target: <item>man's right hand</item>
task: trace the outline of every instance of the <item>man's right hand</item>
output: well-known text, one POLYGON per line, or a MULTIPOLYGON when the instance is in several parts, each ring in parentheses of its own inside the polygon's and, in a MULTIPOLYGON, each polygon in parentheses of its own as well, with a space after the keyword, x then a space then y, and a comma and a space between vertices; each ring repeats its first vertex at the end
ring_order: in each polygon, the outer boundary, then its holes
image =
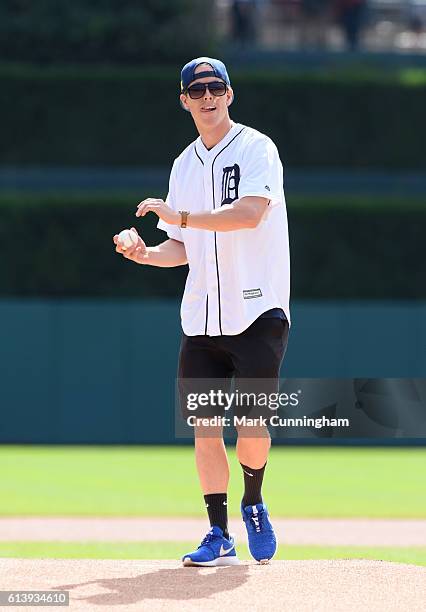
POLYGON ((143 259, 147 252, 147 249, 145 243, 139 235, 136 229, 134 227, 130 228, 138 235, 138 241, 133 246, 125 248, 124 249, 118 240, 118 234, 113 236, 113 241, 116 246, 116 252, 122 254, 126 258, 137 263, 142 263, 143 259))

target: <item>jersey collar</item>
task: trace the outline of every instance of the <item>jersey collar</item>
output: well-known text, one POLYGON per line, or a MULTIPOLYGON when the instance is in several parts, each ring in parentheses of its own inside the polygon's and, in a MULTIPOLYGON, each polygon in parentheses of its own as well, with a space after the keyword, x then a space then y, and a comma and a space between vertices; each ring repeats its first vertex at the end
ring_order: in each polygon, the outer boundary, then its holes
POLYGON ((196 147, 197 153, 203 162, 216 155, 227 145, 243 126, 238 123, 234 123, 234 124, 227 134, 210 150, 207 149, 202 141, 201 137, 200 135, 196 141, 196 147))

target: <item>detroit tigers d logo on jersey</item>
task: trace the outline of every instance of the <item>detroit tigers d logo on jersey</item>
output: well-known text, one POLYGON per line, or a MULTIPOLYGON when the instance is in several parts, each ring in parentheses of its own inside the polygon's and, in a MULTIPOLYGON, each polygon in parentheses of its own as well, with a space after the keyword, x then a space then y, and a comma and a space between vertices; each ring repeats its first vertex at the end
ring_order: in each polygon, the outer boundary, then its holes
POLYGON ((222 185, 222 194, 221 205, 229 204, 238 199, 238 188, 240 180, 240 168, 238 164, 234 164, 233 166, 225 167, 223 168, 222 185))

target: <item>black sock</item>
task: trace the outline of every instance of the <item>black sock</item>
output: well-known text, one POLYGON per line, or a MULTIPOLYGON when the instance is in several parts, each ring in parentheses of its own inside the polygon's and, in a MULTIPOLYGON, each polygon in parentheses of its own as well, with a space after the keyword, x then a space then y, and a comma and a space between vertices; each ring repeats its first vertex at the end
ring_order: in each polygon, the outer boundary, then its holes
POLYGON ((228 525, 227 498, 227 493, 216 493, 214 494, 204 495, 204 498, 211 526, 215 525, 221 528, 225 538, 229 538, 228 525))
POLYGON ((262 503, 261 491, 265 467, 266 467, 266 463, 261 469, 254 469, 244 465, 240 464, 243 470, 244 476, 244 494, 242 502, 244 508, 245 506, 262 503))

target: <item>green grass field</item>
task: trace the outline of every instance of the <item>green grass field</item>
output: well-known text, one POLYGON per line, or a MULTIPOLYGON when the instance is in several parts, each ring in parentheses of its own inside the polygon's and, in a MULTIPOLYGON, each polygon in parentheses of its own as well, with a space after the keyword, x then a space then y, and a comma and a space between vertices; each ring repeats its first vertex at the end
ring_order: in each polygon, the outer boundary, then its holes
MULTIPOLYGON (((22 515, 123 516, 205 516, 191 447, 29 447, 2 446, 0 450, 0 516, 22 515)), ((426 518, 426 488, 423 483, 426 470, 426 449, 392 448, 350 448, 274 447, 272 451, 264 482, 264 497, 276 517, 335 517, 426 518)), ((238 516, 242 485, 241 471, 232 449, 230 453, 231 473, 229 505, 231 515, 238 516)))
MULTIPOLYGON (((69 543, 57 542, 10 542, 0 543, 0 557, 39 558, 78 558, 105 559, 179 559, 187 552, 194 550, 199 542, 189 542, 109 543, 75 542, 69 543)), ((289 559, 345 559, 354 558, 392 561, 426 566, 426 548, 357 547, 292 546, 280 545, 274 559, 280 560, 289 559)), ((238 555, 241 560, 251 560, 246 544, 241 542, 237 548, 238 555)))
MULTIPOLYGON (((192 447, 32 447, 2 446, 0 450, 0 516, 205 516, 192 447)), ((426 471, 426 449, 388 448, 348 448, 276 447, 272 449, 262 492, 274 516, 289 517, 323 517, 426 518, 426 490, 424 486, 424 475, 426 471)), ((177 559, 197 545, 196 540, 187 543, 175 542, 122 543, 105 542, 0 542, 0 557, 132 559, 177 559)), ((426 548, 287 546, 280 547, 276 559, 319 559, 360 558, 393 561, 426 566, 426 548)), ((242 482, 240 470, 234 451, 230 449, 231 476, 229 509, 232 516, 238 516, 242 482)), ((242 560, 250 558, 245 543, 239 543, 238 554, 242 560)))

